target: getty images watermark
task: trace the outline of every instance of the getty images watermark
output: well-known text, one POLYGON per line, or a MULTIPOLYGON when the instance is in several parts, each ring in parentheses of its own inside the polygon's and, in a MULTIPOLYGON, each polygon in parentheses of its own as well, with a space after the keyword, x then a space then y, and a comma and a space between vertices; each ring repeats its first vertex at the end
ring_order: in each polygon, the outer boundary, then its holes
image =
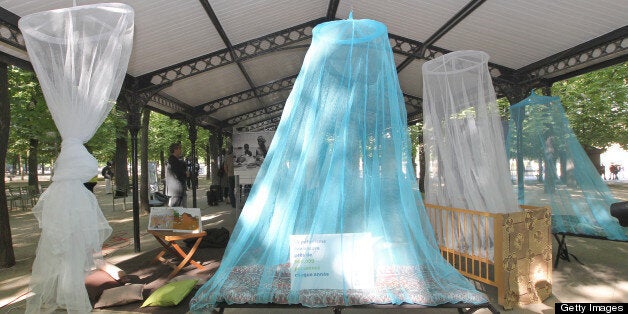
POLYGON ((626 303, 555 303, 555 309, 556 313, 583 313, 581 314, 590 313, 628 313, 628 307, 626 303))

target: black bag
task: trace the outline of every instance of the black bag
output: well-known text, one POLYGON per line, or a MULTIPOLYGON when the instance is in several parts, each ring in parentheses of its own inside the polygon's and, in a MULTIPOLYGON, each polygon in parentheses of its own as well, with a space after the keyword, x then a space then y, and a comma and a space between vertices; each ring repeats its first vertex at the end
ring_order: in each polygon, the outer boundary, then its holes
POLYGON ((218 205, 219 197, 219 192, 215 190, 210 189, 206 194, 207 194, 207 202, 209 206, 216 206, 218 205))
MULTIPOLYGON (((205 230, 207 234, 203 237, 199 245, 199 248, 224 248, 226 247, 230 237, 230 231, 223 227, 218 228, 210 228, 205 230)), ((197 239, 186 239, 184 241, 187 247, 192 248, 196 240, 197 239)))
POLYGON ((610 208, 610 212, 612 216, 618 219, 619 223, 622 227, 627 227, 628 225, 628 201, 623 201, 625 202, 620 202, 611 204, 610 208))
POLYGON ((156 200, 165 204, 167 204, 169 200, 170 196, 168 196, 162 193, 158 192, 154 192, 153 195, 156 200))

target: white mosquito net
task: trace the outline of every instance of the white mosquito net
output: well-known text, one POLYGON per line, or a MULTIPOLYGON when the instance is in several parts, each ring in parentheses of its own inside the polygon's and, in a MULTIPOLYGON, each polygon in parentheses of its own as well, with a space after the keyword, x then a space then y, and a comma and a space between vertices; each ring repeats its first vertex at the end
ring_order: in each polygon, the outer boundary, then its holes
POLYGON ((610 205, 617 202, 579 142, 570 126, 559 97, 537 95, 533 92, 529 97, 510 107, 511 112, 508 141, 508 150, 512 175, 515 183, 520 204, 540 206, 550 206, 552 213, 552 233, 564 233, 602 237, 614 240, 628 240, 628 237, 619 223, 610 213, 610 205))
POLYGON ((504 142, 503 130, 495 95, 488 67, 488 54, 478 51, 459 51, 447 54, 427 62, 423 66, 423 88, 424 138, 426 146, 426 161, 428 172, 426 179, 426 202, 431 203, 494 213, 519 211, 510 180, 504 142))
POLYGON ((64 308, 71 313, 85 313, 91 311, 91 307, 84 284, 85 274, 94 266, 94 255, 101 251, 102 243, 111 234, 111 228, 101 211, 95 196, 82 185, 98 174, 98 162, 82 145, 90 139, 109 113, 119 93, 126 72, 132 44, 134 14, 131 7, 121 4, 97 4, 42 12, 29 15, 20 19, 19 26, 24 37, 28 53, 42 88, 49 109, 62 138, 61 151, 55 163, 52 183, 41 196, 33 211, 39 222, 41 234, 33 267, 30 286, 34 295, 27 302, 27 313, 51 312, 56 308, 64 308))
POLYGON ((446 303, 485 303, 487 299, 441 257, 417 185, 411 161, 405 108, 385 25, 371 20, 355 20, 351 19, 322 23, 313 29, 313 39, 286 105, 274 138, 247 200, 217 272, 196 294, 191 302, 191 311, 207 311, 218 302, 299 304, 314 307, 339 305, 408 303, 431 305, 446 303))
MULTIPOLYGON (((492 213, 503 213, 519 211, 516 196, 512 189, 505 150, 504 135, 492 82, 488 67, 489 55, 480 51, 456 51, 426 62, 423 66, 423 93, 424 137, 427 174, 425 184, 425 198, 427 203, 492 213)), ((455 247, 464 251, 493 252, 479 247, 492 244, 474 241, 474 233, 484 232, 485 226, 469 220, 470 228, 464 228, 466 233, 460 235, 461 242, 445 244, 449 247, 455 247)), ((492 231, 490 237, 492 243, 492 231)))

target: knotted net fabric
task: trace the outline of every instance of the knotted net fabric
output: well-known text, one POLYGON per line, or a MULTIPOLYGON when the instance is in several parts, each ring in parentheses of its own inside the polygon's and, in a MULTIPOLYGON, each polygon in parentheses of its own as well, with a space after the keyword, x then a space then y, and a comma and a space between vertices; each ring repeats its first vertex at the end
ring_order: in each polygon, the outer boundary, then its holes
MULTIPOLYGON (((489 55, 480 51, 456 51, 439 57, 425 63, 422 68, 423 74, 423 94, 424 136, 427 173, 425 184, 425 198, 427 203, 491 213, 503 213, 519 211, 516 196, 512 188, 505 149, 504 134, 488 65, 489 55)), ((478 239, 476 235, 492 228, 492 218, 488 226, 484 226, 485 222, 475 222, 469 217, 454 217, 454 220, 465 221, 468 226, 460 231, 459 237, 448 237, 446 241, 456 241, 441 244, 474 254, 488 254, 492 258, 493 233, 489 231, 489 241, 478 239)))
POLYGON ((376 21, 347 19, 319 24, 313 30, 313 39, 286 105, 267 155, 256 178, 216 274, 202 286, 191 301, 191 312, 201 312, 211 309, 217 302, 299 304, 312 307, 365 304, 398 304, 405 303, 431 305, 462 302, 483 303, 488 300, 441 257, 417 185, 411 161, 406 113, 385 25, 376 21))
POLYGON ((520 204, 543 206, 550 206, 552 214, 552 233, 567 233, 600 237, 616 240, 628 240, 628 236, 617 220, 610 213, 610 205, 617 202, 579 142, 570 126, 559 97, 537 95, 533 92, 529 97, 510 107, 511 111, 508 138, 508 149, 511 171, 520 204))
POLYGON ((123 4, 98 4, 41 12, 22 17, 19 22, 29 56, 39 80, 49 109, 62 138, 61 151, 55 163, 52 183, 41 196, 33 211, 39 222, 41 234, 32 271, 30 286, 34 295, 27 302, 27 313, 51 312, 58 308, 65 308, 70 313, 85 313, 92 310, 84 284, 85 274, 94 266, 94 255, 101 251, 102 243, 111 233, 111 229, 99 206, 95 196, 82 185, 98 174, 98 163, 83 145, 92 137, 111 109, 120 91, 131 52, 134 14, 132 8, 123 4))

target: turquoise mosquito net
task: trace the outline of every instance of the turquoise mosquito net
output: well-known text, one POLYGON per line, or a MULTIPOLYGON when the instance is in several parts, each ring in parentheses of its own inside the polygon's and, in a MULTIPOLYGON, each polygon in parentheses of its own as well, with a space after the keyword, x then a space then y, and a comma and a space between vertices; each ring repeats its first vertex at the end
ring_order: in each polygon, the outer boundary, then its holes
POLYGON ((435 305, 447 303, 486 303, 487 299, 441 257, 417 185, 412 165, 406 113, 385 24, 371 20, 350 19, 322 23, 314 28, 312 42, 286 104, 274 138, 239 218, 219 268, 212 278, 202 286, 191 301, 191 311, 198 312, 209 310, 218 302, 296 304, 312 307, 367 304, 412 304, 435 305))
POLYGON ((595 168, 570 127, 559 97, 541 96, 533 92, 529 97, 510 107, 511 113, 507 146, 510 161, 511 175, 516 185, 519 203, 536 206, 550 206, 552 213, 552 228, 554 233, 565 233, 607 238, 614 240, 628 240, 628 237, 618 222, 610 213, 611 204, 617 202, 595 168))

